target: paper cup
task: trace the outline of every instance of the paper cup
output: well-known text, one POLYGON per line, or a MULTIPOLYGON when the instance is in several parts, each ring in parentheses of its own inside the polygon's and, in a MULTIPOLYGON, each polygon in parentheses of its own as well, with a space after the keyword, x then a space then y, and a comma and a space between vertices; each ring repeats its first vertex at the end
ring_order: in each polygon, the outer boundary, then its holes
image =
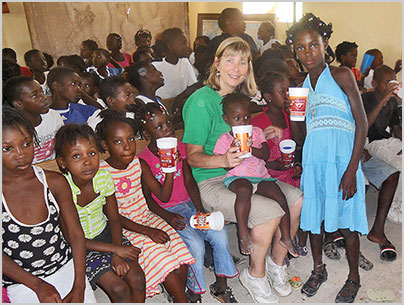
POLYGON ((191 216, 190 221, 191 228, 200 229, 222 230, 224 226, 224 215, 219 211, 214 211, 216 212, 198 214, 191 216))
POLYGON ((374 59, 374 56, 369 54, 364 54, 360 70, 360 73, 363 74, 366 70, 366 69, 370 67, 374 59))
POLYGON ((247 145, 247 142, 248 138, 252 136, 252 125, 242 125, 238 126, 233 126, 232 129, 233 135, 240 140, 241 144, 240 148, 240 152, 242 152, 247 151, 248 153, 242 156, 240 156, 240 158, 244 158, 251 157, 251 147, 247 145))
POLYGON ((160 160, 161 165, 163 173, 171 173, 176 171, 176 167, 177 145, 177 138, 171 137, 165 137, 156 140, 158 149, 159 150, 160 160))
POLYGON ((295 141, 291 140, 282 140, 279 145, 281 153, 283 164, 285 168, 292 168, 293 166, 294 161, 294 157, 296 145, 295 141))
POLYGON ((394 89, 393 94, 400 98, 402 98, 402 83, 400 83, 396 80, 392 80, 388 83, 393 83, 397 85, 398 86, 394 89))
POLYGON ((307 100, 309 92, 309 89, 307 88, 290 87, 289 90, 289 98, 292 103, 290 109, 290 119, 293 121, 303 121, 305 120, 305 116, 307 100))

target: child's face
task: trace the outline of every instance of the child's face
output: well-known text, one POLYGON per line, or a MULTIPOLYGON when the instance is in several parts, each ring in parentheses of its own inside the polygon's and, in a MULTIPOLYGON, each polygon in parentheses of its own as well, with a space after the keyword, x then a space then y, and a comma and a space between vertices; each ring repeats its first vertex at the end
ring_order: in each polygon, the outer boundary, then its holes
POLYGON ((138 47, 145 46, 150 47, 151 45, 151 40, 149 36, 143 35, 144 36, 140 36, 135 42, 135 43, 138 47))
POLYGON ((60 83, 59 94, 63 97, 70 102, 77 103, 81 98, 81 91, 80 87, 81 85, 81 81, 80 77, 77 73, 73 73, 69 75, 60 83))
POLYGON ((323 66, 325 63, 325 50, 328 46, 328 42, 324 42, 322 38, 319 33, 313 30, 309 29, 307 30, 303 30, 299 32, 296 38, 296 42, 294 44, 294 48, 300 61, 309 71, 323 66))
POLYGON ((163 74, 155 68, 155 66, 151 64, 149 64, 146 68, 147 72, 146 76, 147 80, 153 84, 157 85, 160 87, 164 85, 164 81, 163 74))
POLYGON ((82 89, 89 95, 92 96, 96 95, 95 94, 98 90, 98 85, 96 84, 95 83, 93 78, 89 77, 82 77, 81 80, 81 85, 82 89))
POLYGON ((121 44, 119 40, 113 36, 108 36, 106 42, 107 49, 111 51, 116 50, 122 49, 121 48, 121 44))
POLYGON ((135 103, 135 94, 134 87, 129 83, 125 83, 117 88, 116 91, 114 98, 113 96, 107 98, 107 103, 109 108, 123 112, 127 112, 126 107, 127 106, 135 103))
POLYGON ((139 57, 139 61, 150 62, 154 59, 153 58, 151 54, 152 53, 146 52, 142 53, 139 57))
POLYGON ((168 44, 170 45, 171 52, 180 58, 183 58, 189 56, 190 52, 190 48, 187 41, 186 37, 182 34, 182 35, 177 36, 172 43, 168 44))
POLYGON ((105 66, 108 64, 108 60, 102 51, 94 51, 92 56, 93 64, 96 68, 100 68, 105 66))
POLYGON ((284 109, 284 105, 289 101, 289 97, 288 90, 289 82, 286 80, 282 81, 278 81, 274 83, 274 86, 270 93, 268 97, 273 105, 277 108, 282 109, 284 109))
POLYGON ((286 62, 288 66, 288 75, 289 79, 293 80, 297 80, 298 78, 298 74, 300 70, 300 68, 296 60, 292 58, 288 58, 287 57, 286 62))
POLYGON ((383 60, 383 56, 381 52, 379 51, 377 51, 374 55, 374 59, 371 66, 371 69, 374 69, 378 67, 379 66, 383 65, 384 61, 383 60))
POLYGON ((38 52, 33 55, 30 60, 27 64, 31 70, 39 72, 43 72, 42 73, 48 70, 47 65, 46 59, 42 52, 38 52))
POLYGON ((146 123, 143 128, 144 130, 144 134, 146 139, 151 139, 156 140, 163 137, 175 137, 174 129, 170 120, 168 116, 160 111, 156 110, 153 116, 146 120, 146 123))
POLYGON ((356 66, 358 51, 357 53, 357 48, 355 48, 351 50, 344 55, 341 55, 341 61, 342 65, 347 67, 351 68, 356 66))
POLYGON ((80 56, 84 59, 89 59, 91 57, 93 52, 91 50, 87 45, 88 44, 81 44, 80 49, 80 56))
POLYGON ((98 170, 100 158, 99 153, 95 139, 90 136, 90 140, 81 137, 77 139, 76 143, 72 144, 68 142, 64 145, 64 150, 63 156, 57 158, 58 165, 63 168, 67 169, 74 177, 75 183, 86 182, 94 178, 98 170))
POLYGON ((104 149, 108 151, 110 156, 109 160, 112 162, 114 167, 120 168, 124 168, 133 161, 133 159, 136 154, 136 143, 135 138, 136 136, 133 128, 124 122, 113 122, 109 127, 106 133, 106 140, 101 142, 104 149))
POLYGON ((227 114, 224 114, 223 117, 224 121, 230 126, 250 125, 251 123, 251 119, 250 104, 248 103, 240 103, 238 102, 233 105, 227 109, 227 114))
POLYGON ((2 133, 2 171, 3 175, 14 174, 12 175, 20 174, 24 173, 31 166, 34 156, 34 151, 33 138, 24 127, 20 126, 17 128, 8 126, 3 128, 2 133))
POLYGON ((379 80, 375 80, 375 78, 373 81, 375 89, 375 91, 379 93, 379 94, 383 94, 386 91, 388 83, 392 80, 396 80, 396 76, 394 72, 395 71, 391 71, 384 73, 384 74, 379 80))
POLYGON ((19 95, 19 99, 13 102, 15 108, 23 112, 31 113, 35 115, 48 113, 50 105, 50 99, 47 99, 43 93, 42 89, 37 80, 32 80, 34 81, 26 82, 22 87, 19 95))

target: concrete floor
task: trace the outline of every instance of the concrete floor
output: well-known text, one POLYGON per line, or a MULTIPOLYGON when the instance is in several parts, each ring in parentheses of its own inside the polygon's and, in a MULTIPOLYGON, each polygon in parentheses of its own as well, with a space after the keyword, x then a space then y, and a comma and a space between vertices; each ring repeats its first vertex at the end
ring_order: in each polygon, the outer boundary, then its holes
MULTIPOLYGON (((392 303, 402 303, 402 223, 394 223, 387 220, 385 230, 386 234, 389 239, 395 246, 398 253, 398 258, 393 262, 384 262, 379 259, 379 247, 376 243, 369 242, 365 236, 360 237, 361 245, 361 250, 364 256, 372 262, 375 266, 369 271, 360 270, 361 284, 362 286, 354 302, 361 303, 372 303, 373 301, 368 298, 367 293, 368 289, 376 288, 386 290, 388 289, 394 291, 395 299, 392 303)), ((321 287, 316 295, 310 298, 307 297, 298 290, 293 290, 292 294, 286 297, 280 297, 280 303, 334 303, 335 297, 345 282, 348 272, 348 266, 345 256, 345 249, 339 249, 341 256, 341 260, 331 260, 324 256, 324 261, 327 265, 328 279, 321 287)), ((291 260, 287 272, 293 275, 300 276, 303 282, 309 277, 313 264, 311 256, 309 241, 308 243, 309 252, 307 256, 291 260)), ((227 226, 231 249, 232 254, 243 259, 236 268, 240 271, 247 267, 248 261, 245 256, 241 255, 237 247, 236 227, 233 223, 227 226)), ((237 276, 233 279, 229 279, 228 284, 232 289, 237 300, 241 303, 252 303, 253 301, 249 294, 241 285, 237 276)), ((378 192, 371 186, 366 194, 367 202, 367 209, 369 228, 373 224, 376 209, 378 192)), ((169 303, 164 295, 160 294, 146 300, 146 303, 169 303)), ((109 299, 101 289, 97 288, 95 292, 96 296, 98 302, 109 303, 109 299)), ((203 303, 220 303, 207 292, 203 295, 202 299, 203 303)), ((207 286, 214 282, 214 274, 207 269, 204 269, 207 286)))

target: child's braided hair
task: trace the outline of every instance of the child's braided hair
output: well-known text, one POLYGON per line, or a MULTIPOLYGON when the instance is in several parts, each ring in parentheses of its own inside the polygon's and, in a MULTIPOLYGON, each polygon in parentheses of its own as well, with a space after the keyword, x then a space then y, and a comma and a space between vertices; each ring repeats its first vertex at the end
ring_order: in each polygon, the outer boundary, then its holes
POLYGON ((127 110, 134 113, 136 122, 139 129, 141 131, 143 130, 143 126, 147 123, 147 120, 154 117, 156 112, 159 111, 168 116, 169 116, 169 114, 162 106, 157 103, 152 103, 142 104, 138 103, 140 104, 133 104, 126 106, 127 110))
MULTIPOLYGON (((96 134, 100 140, 106 140, 106 135, 110 124, 116 122, 122 122, 126 123, 131 127, 133 128, 135 136, 138 132, 138 127, 136 121, 126 116, 126 114, 116 110, 111 109, 108 109, 101 111, 99 115, 102 119, 102 121, 96 125, 96 134)), ((105 151, 102 147, 101 151, 105 153, 105 151)))
MULTIPOLYGON (((312 29, 318 32, 323 39, 330 39, 332 32, 333 34, 332 27, 332 23, 327 24, 319 18, 312 13, 306 13, 301 19, 288 30, 286 32, 286 42, 285 40, 286 45, 292 46, 295 42, 296 37, 299 32, 306 29, 312 29)), ((328 46, 326 50, 326 54, 332 58, 330 63, 335 60, 335 55, 330 46, 328 46)), ((296 58, 296 54, 294 50, 294 54, 296 58)))

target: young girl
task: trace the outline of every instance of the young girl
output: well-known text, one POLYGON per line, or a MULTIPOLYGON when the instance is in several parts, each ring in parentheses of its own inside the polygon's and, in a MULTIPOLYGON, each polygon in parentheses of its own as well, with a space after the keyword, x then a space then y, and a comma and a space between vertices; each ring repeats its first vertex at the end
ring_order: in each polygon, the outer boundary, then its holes
MULTIPOLYGON (((106 43, 107 49, 112 52, 110 54, 112 59, 113 59, 123 68, 124 68, 130 65, 131 59, 130 55, 131 54, 119 52, 122 48, 122 37, 119 35, 115 33, 111 33, 107 36, 106 43)), ((112 63, 108 63, 108 67, 110 68, 114 68, 114 66, 112 63)))
POLYGON ((44 302, 48 303, 65 302, 79 303, 84 302, 96 302, 90 284, 85 275, 85 240, 66 180, 58 173, 44 170, 32 165, 34 154, 34 140, 36 143, 36 134, 31 122, 16 110, 10 107, 3 107, 2 124, 2 232, 2 269, 3 275, 2 286, 7 288, 8 296, 13 303, 35 303, 44 302))
POLYGON ((155 68, 150 62, 138 62, 133 65, 127 69, 127 78, 130 83, 134 86, 139 89, 139 95, 136 96, 136 100, 140 103, 156 103, 162 107, 167 111, 166 107, 164 105, 156 94, 157 89, 164 85, 164 81, 162 73, 155 68))
POLYGON ((94 290, 97 284, 104 290, 113 302, 144 302, 145 296, 145 283, 144 274, 137 260, 140 249, 132 246, 128 240, 122 236, 122 228, 118 212, 113 181, 109 172, 99 168, 99 146, 95 133, 88 125, 68 124, 61 128, 56 135, 55 147, 57 164, 67 180, 70 186, 76 208, 78 212, 86 240, 85 241, 87 251, 86 262, 86 273, 94 290))
POLYGON ((349 267, 348 279, 336 297, 335 302, 353 302, 360 287, 358 268, 359 244, 358 233, 367 235, 368 231, 365 203, 365 187, 364 178, 359 161, 362 153, 367 132, 367 121, 360 94, 351 70, 345 68, 328 66, 325 61, 325 53, 332 30, 331 24, 326 25, 321 19, 309 13, 287 31, 287 42, 294 47, 299 60, 306 68, 309 74, 302 86, 310 89, 306 111, 306 124, 307 134, 303 150, 303 171, 300 185, 304 195, 301 217, 301 228, 306 231, 310 231, 310 240, 314 264, 312 274, 302 288, 302 292, 312 297, 327 278, 327 272, 322 261, 323 232, 333 232, 339 229, 344 236, 349 267))
POLYGON ((139 160, 136 156, 136 147, 135 136, 137 132, 137 128, 133 120, 125 118, 123 114, 112 110, 107 110, 102 113, 103 120, 97 127, 97 134, 101 140, 102 148, 109 152, 109 156, 105 161, 101 161, 100 168, 108 170, 111 174, 114 181, 119 212, 124 234, 134 246, 141 248, 141 252, 138 259, 140 265, 144 271, 146 280, 146 297, 150 297, 159 292, 159 286, 162 282, 175 302, 187 302, 185 294, 185 283, 188 264, 193 264, 194 260, 180 237, 173 228, 169 226, 167 222, 149 210, 142 192, 141 179, 141 170, 139 160))
POLYGON ((193 265, 189 265, 187 281, 187 295, 190 302, 201 302, 201 296, 206 290, 203 269, 205 247, 204 240, 208 241, 213 249, 214 264, 216 277, 216 282, 210 285, 210 293, 221 302, 232 303, 237 302, 230 287, 227 286, 227 278, 237 277, 238 273, 229 250, 228 238, 225 230, 215 231, 211 230, 201 231, 188 226, 191 215, 205 212, 200 199, 199 191, 186 159, 185 145, 179 141, 178 148, 180 155, 175 173, 164 174, 161 169, 156 140, 163 137, 173 137, 175 134, 167 113, 163 108, 153 103, 139 106, 136 112, 136 118, 145 139, 150 140, 149 144, 139 155, 142 172, 142 183, 145 196, 151 210, 159 215, 175 228, 184 241, 196 261, 193 265))
MULTIPOLYGON (((264 108, 264 113, 251 119, 251 124, 264 130, 264 129, 270 126, 278 127, 281 131, 281 136, 267 140, 268 145, 270 152, 270 156, 266 163, 266 166, 271 177, 287 183, 296 187, 299 187, 302 168, 298 162, 295 162, 293 168, 286 168, 283 166, 279 144, 283 140, 292 139, 291 126, 288 113, 284 109, 286 103, 288 103, 289 99, 288 91, 289 83, 286 77, 280 73, 272 72, 267 72, 258 82, 259 88, 261 88, 261 93, 268 106, 269 107, 264 108)), ((297 153, 295 153, 295 158, 299 157, 297 153)))
POLYGON ((344 41, 336 46, 335 52, 336 60, 340 63, 340 67, 346 67, 350 69, 354 75, 358 86, 361 91, 363 87, 363 81, 364 77, 356 67, 357 57, 358 53, 357 48, 358 50, 358 45, 354 42, 344 41))
POLYGON ((101 99, 102 99, 109 109, 117 110, 123 113, 127 112, 127 106, 135 103, 135 98, 137 91, 125 78, 118 76, 111 76, 101 81, 99 89, 99 94, 101 99))
POLYGON ((92 52, 92 64, 94 65, 87 67, 86 71, 97 75, 100 81, 110 76, 117 75, 117 76, 121 75, 123 69, 116 61, 112 59, 110 54, 107 50, 100 48, 97 49, 92 52), (108 67, 108 63, 112 62, 114 64, 115 68, 108 67))
MULTIPOLYGON (((249 236, 247 224, 249 214, 251 206, 251 196, 253 192, 271 199, 277 201, 285 212, 285 214, 281 219, 280 227, 282 235, 280 242, 293 256, 298 256, 290 238, 290 220, 289 211, 285 196, 277 184, 275 183, 276 179, 272 178, 265 166, 265 162, 269 157, 269 149, 262 130, 258 127, 254 127, 250 141, 252 141, 252 156, 243 160, 240 165, 228 170, 227 177, 224 182, 229 189, 237 195, 235 203, 235 211, 237 222, 240 249, 242 254, 249 255, 253 250, 253 246, 249 236)), ((250 100, 247 96, 235 93, 226 95, 222 100, 223 108, 223 120, 231 127, 251 124, 250 100)), ((217 155, 223 155, 232 146, 240 146, 240 141, 234 137, 232 131, 220 135, 212 152, 217 155)))

